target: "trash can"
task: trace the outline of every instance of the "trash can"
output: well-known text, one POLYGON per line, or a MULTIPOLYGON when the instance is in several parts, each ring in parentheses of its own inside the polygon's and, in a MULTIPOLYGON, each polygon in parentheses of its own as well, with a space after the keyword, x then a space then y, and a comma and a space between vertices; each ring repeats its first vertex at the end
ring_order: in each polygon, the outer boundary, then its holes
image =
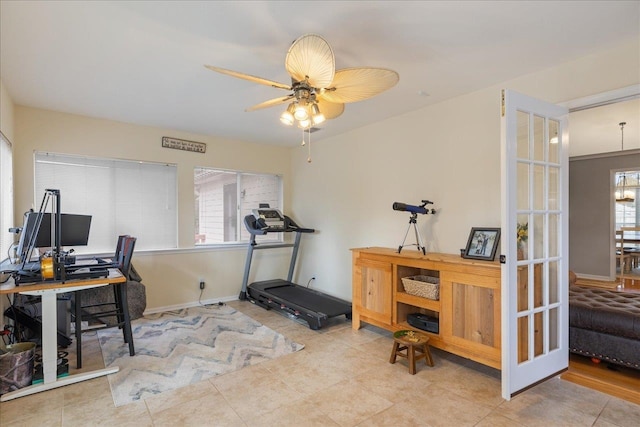
POLYGON ((0 354, 0 395, 31 385, 33 376, 35 352, 36 343, 24 342, 6 346, 7 353, 0 354))

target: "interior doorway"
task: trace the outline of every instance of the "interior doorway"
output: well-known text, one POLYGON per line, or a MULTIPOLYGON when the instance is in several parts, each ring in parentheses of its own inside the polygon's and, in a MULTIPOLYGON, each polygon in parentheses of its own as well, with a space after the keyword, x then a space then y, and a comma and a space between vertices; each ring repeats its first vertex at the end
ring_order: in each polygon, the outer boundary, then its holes
MULTIPOLYGON (((609 288, 616 285, 615 236, 617 211, 615 203, 616 172, 640 170, 640 84, 564 103, 570 110, 570 183, 569 187, 570 205, 570 268, 579 274, 582 266, 589 268, 603 264, 601 269, 593 273, 594 277, 578 277, 578 284, 609 288), (624 146, 619 123, 626 120, 627 125, 624 129, 624 146), (575 203, 572 199, 581 192, 585 194, 581 202, 575 203), (573 169, 583 168, 583 174, 574 178, 573 169)), ((637 387, 639 378, 637 369, 611 371, 605 363, 593 363, 590 358, 572 354, 569 363, 569 369, 561 378, 640 404, 640 392, 637 387)), ((627 205, 623 213, 631 214, 627 205)), ((638 195, 636 190, 635 201, 638 195)))
POLYGON ((640 284, 640 227, 640 213, 638 197, 640 196, 640 169, 638 170, 627 170, 615 172, 614 179, 614 199, 616 251, 615 255, 616 269, 616 279, 620 281, 620 287, 624 287, 628 283, 630 288, 634 290, 636 281, 640 284))
POLYGON ((590 280, 615 282, 616 278, 616 211, 614 189, 616 183, 615 172, 640 170, 640 84, 623 89, 566 103, 570 108, 569 188, 570 232, 569 237, 570 267, 579 277, 590 280), (620 125, 621 121, 626 123, 623 136, 620 125))

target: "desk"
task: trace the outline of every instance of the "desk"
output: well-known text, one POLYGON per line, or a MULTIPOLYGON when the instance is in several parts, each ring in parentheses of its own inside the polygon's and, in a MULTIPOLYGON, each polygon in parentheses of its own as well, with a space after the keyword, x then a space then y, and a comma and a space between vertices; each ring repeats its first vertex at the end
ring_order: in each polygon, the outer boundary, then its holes
POLYGON ((71 384, 117 372, 119 367, 108 368, 57 378, 57 309, 56 304, 57 294, 76 291, 125 282, 125 278, 118 269, 109 269, 109 276, 105 278, 70 280, 63 282, 59 281, 39 282, 32 284, 23 284, 10 289, 0 289, 0 294, 6 294, 17 293, 42 297, 42 353, 43 383, 30 386, 2 395, 0 401, 6 401, 71 384))

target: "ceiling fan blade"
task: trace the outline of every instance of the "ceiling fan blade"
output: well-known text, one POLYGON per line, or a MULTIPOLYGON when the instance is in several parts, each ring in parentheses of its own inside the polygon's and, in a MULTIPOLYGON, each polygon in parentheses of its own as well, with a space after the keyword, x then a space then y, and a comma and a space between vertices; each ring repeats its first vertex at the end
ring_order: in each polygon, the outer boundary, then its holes
POLYGON ((322 97, 328 101, 336 103, 346 103, 360 101, 370 98, 396 85, 399 80, 399 76, 397 72, 388 69, 365 67, 358 68, 350 68, 338 70, 330 87, 322 92, 322 97))
POLYGON ((289 85, 288 85, 258 77, 247 74, 225 69, 208 65, 205 65, 205 67, 213 71, 232 76, 238 78, 265 85, 287 90, 291 90, 293 88, 289 85))
POLYGON ((343 103, 335 103, 325 100, 322 96, 318 95, 317 100, 318 107, 320 111, 324 115, 326 119, 332 119, 337 117, 341 115, 344 111, 345 107, 343 103))
POLYGON ((285 60, 285 66, 287 71, 295 81, 303 81, 307 78, 309 83, 312 87, 319 88, 328 87, 334 79, 335 69, 335 59, 333 51, 329 44, 320 36, 313 34, 308 34, 300 37, 293 42, 287 53, 285 60))
POLYGON ((294 94, 284 97, 275 98, 261 103, 247 108, 245 111, 248 112, 257 110, 274 106, 286 103, 290 101, 294 98, 294 94))

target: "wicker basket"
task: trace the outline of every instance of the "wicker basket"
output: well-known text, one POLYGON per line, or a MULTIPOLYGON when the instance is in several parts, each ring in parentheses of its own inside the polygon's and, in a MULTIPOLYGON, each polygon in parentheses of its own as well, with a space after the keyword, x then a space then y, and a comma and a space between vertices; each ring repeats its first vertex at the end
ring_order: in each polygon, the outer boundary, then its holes
POLYGON ((423 275, 416 275, 418 276, 413 276, 401 278, 405 290, 408 294, 434 300, 439 300, 439 278, 423 275))

